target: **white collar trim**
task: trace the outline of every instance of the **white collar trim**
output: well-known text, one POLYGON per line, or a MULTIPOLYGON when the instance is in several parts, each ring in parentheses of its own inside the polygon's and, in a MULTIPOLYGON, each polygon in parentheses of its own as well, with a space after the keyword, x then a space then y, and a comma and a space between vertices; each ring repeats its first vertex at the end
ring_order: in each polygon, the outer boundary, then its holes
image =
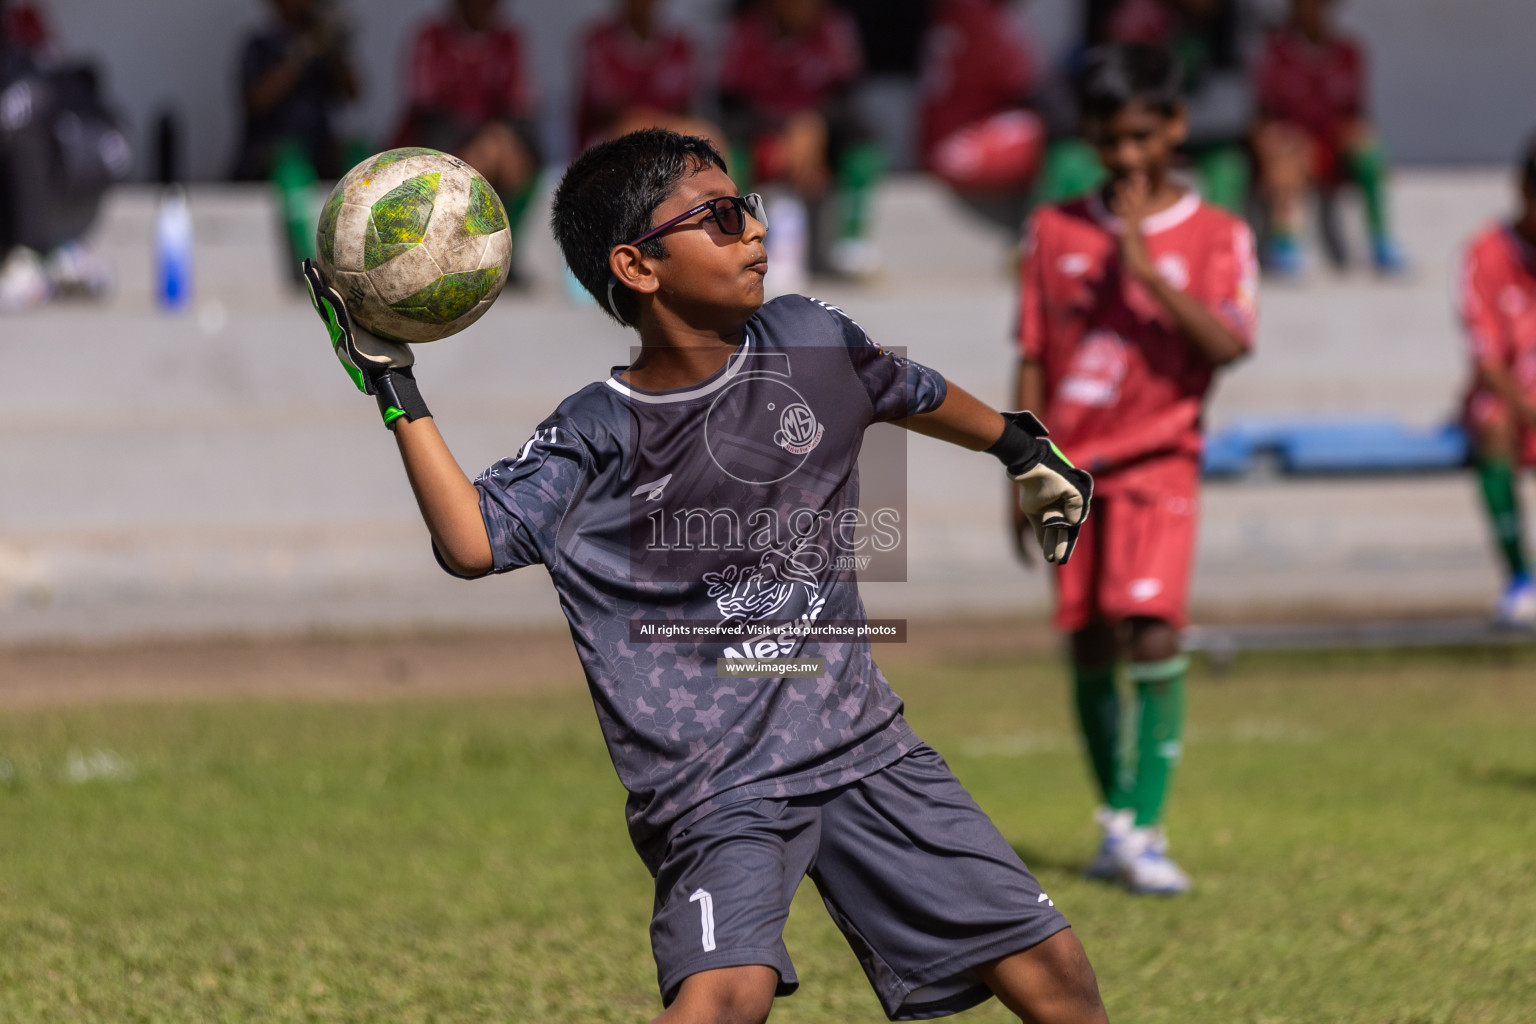
MULTIPOLYGON (((1147 235, 1157 234, 1183 224, 1196 212, 1201 204, 1201 198, 1194 189, 1186 187, 1184 195, 1170 207, 1144 219, 1142 223, 1143 233, 1147 235)), ((1123 230, 1123 222, 1106 208, 1100 191, 1096 189, 1088 197, 1089 212, 1093 219, 1106 229, 1118 234, 1123 230)))
POLYGON ((721 389, 739 374, 750 352, 753 341, 751 331, 746 329, 742 342, 725 366, 714 378, 696 387, 684 390, 656 393, 639 390, 626 385, 616 374, 609 377, 605 383, 614 390, 628 399, 648 404, 667 404, 691 400, 709 395, 721 389))

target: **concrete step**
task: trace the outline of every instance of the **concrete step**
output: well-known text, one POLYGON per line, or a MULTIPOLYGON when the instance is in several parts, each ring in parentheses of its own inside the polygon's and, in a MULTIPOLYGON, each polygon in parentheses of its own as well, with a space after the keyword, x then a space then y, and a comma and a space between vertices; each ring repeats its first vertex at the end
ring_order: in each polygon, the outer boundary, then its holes
MULTIPOLYGON (((8 383, 0 434, 0 640, 428 625, 549 624, 560 616, 539 570, 466 585, 436 569, 389 436, 334 364, 306 302, 283 281, 272 203, 266 189, 208 185, 191 190, 197 241, 197 294, 187 313, 163 314, 153 304, 149 260, 155 191, 127 188, 111 197, 97 240, 119 274, 119 292, 103 305, 64 305, 0 320, 0 378, 8 383)), ((1385 480, 1263 481, 1207 487, 1195 606, 1214 612, 1359 609, 1481 612, 1499 584, 1470 479, 1445 476, 1385 480)), ((1221 380, 1211 422, 1267 414, 1383 414, 1429 426, 1454 410, 1464 373, 1449 297, 1450 266, 1463 238, 1509 205, 1504 172, 1405 172, 1395 195, 1414 274, 1386 283, 1362 273, 1264 289, 1259 353, 1221 380)), ((878 233, 888 272, 875 287, 816 286, 887 345, 898 346, 994 404, 1006 399, 1014 361, 1008 338, 1015 302, 1008 239, 969 219, 931 182, 896 178, 879 196, 878 233)), ((515 450, 561 398, 628 359, 633 338, 595 310, 567 301, 553 244, 537 211, 520 251, 534 285, 504 298, 469 332, 419 351, 422 387, 461 463, 472 472, 515 450)), ((908 451, 910 583, 869 585, 871 614, 923 616, 1042 611, 1050 600, 1044 575, 1015 566, 1007 545, 1003 485, 994 463, 915 437, 908 451)))

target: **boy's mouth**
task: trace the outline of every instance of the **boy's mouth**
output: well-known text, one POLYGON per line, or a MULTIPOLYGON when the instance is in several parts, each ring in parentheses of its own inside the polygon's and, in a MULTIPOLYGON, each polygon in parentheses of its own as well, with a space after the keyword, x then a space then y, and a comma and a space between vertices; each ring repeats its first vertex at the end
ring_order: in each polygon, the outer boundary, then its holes
POLYGON ((768 266, 768 261, 766 253, 758 253, 750 263, 746 266, 746 270, 762 274, 766 274, 768 266))

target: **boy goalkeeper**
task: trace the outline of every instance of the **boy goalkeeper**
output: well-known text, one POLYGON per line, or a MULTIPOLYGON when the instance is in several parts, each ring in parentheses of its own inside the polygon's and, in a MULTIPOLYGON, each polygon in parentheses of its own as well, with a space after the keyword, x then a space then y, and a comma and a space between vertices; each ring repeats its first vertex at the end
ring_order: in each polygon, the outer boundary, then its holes
POLYGON ((1015 480, 1051 561, 1066 561, 1087 510, 1091 481, 1063 460, 1030 414, 998 414, 928 369, 882 351, 840 310, 794 295, 763 305, 764 226, 757 196, 739 196, 718 153, 703 139, 648 129, 591 148, 569 168, 554 200, 554 227, 569 267, 614 318, 640 334, 639 358, 565 400, 518 452, 471 481, 459 469, 420 398, 406 352, 353 329, 338 294, 307 267, 316 302, 342 358, 385 410, 439 559, 450 572, 472 578, 542 562, 559 592, 615 767, 629 794, 627 816, 633 843, 657 881, 651 936, 666 1022, 761 1021, 798 980, 780 935, 799 879, 809 873, 892 1019, 921 1019, 958 1012, 995 994, 1024 1020, 1095 1023, 1106 1019, 1087 956, 1051 900, 937 755, 911 732, 866 643, 805 640, 788 627, 864 620, 855 580, 833 555, 859 517, 856 460, 866 426, 884 420, 1000 457, 1015 480), (738 674, 731 669, 795 655, 816 655, 820 674, 738 674), (702 621, 725 637, 656 643, 647 636, 702 621), (733 634, 757 623, 759 637, 737 642, 733 634))
POLYGON ((1085 199, 1038 211, 1027 230, 1022 268, 1017 395, 1024 407, 1042 409, 1060 439, 1096 477, 1095 511, 1074 560, 1057 571, 1057 627, 1070 635, 1076 706, 1103 805, 1097 814, 1104 840, 1089 875, 1123 881, 1134 892, 1171 894, 1186 891, 1190 880, 1170 858, 1162 825, 1165 798, 1181 750, 1186 662, 1179 644, 1195 542, 1203 404, 1215 370, 1248 352, 1256 324, 1256 260, 1251 232, 1240 220, 1206 203, 1169 175, 1170 162, 1185 133, 1177 62, 1163 49, 1130 44, 1096 52, 1083 79, 1085 127, 1111 180, 1085 199), (1122 752, 1117 671, 1123 658, 1136 689, 1135 739, 1122 752))

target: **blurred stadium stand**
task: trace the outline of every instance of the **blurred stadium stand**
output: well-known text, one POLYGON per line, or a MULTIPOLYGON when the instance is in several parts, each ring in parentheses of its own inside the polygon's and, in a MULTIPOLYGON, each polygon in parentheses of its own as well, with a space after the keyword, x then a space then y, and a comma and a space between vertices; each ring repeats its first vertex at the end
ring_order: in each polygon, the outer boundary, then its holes
MULTIPOLYGON (((1536 36, 1536 6, 1524 0, 1482 0, 1474 5, 1445 0, 1352 0, 1339 10, 1342 23, 1368 40, 1374 55, 1372 94, 1376 120, 1397 161, 1411 163, 1506 163, 1530 128, 1528 96, 1536 93, 1536 64, 1528 59, 1529 40, 1536 36)), ((265 14, 264 0, 155 0, 155 17, 145 17, 140 5, 111 0, 54 0, 46 5, 60 36, 74 51, 97 55, 106 63, 111 94, 122 99, 136 132, 137 151, 149 153, 155 112, 169 105, 180 110, 189 127, 189 164, 195 178, 223 176, 232 157, 238 125, 235 65, 240 38, 265 14)), ((386 139, 399 114, 402 94, 398 84, 407 36, 416 23, 438 8, 439 0, 337 0, 337 6, 355 25, 354 47, 364 86, 363 102, 349 116, 348 129, 376 140, 386 139)), ((504 0, 507 13, 524 27, 534 46, 548 152, 556 158, 570 150, 572 50, 578 28, 607 8, 607 0, 571 0, 560 4, 504 0)), ((1022 10, 1040 47, 1057 55, 1081 33, 1079 0, 1029 0, 1022 10)), ((667 0, 663 16, 697 31, 706 56, 714 53, 724 0, 667 0)), ((901 62, 899 52, 883 56, 875 103, 893 110, 890 61, 901 62)), ((1282 0, 1250 0, 1259 14, 1274 13, 1282 0)), ((877 120, 890 124, 899 149, 900 120, 877 111, 877 120)))
MULTIPOLYGON (((438 572, 387 435, 332 362, 309 307, 284 282, 269 191, 260 186, 202 185, 191 190, 197 240, 197 293, 187 313, 167 316, 154 306, 148 261, 154 191, 133 186, 111 196, 98 236, 104 253, 120 272, 118 295, 105 307, 65 304, 7 320, 0 341, 0 374, 15 383, 0 421, 0 641, 48 637, 360 628, 379 623, 437 626, 558 625, 545 574, 535 570, 470 585, 438 572)), ((1468 474, 1250 478, 1208 487, 1194 602, 1198 617, 1480 614, 1497 592, 1498 578, 1468 474)), ((1470 230, 1508 209, 1507 173, 1500 170, 1405 172, 1395 195, 1415 275, 1401 282, 1321 275, 1306 287, 1266 286, 1259 354, 1220 382, 1210 418, 1214 431, 1256 420, 1378 417, 1431 433, 1453 415, 1465 372, 1450 305, 1451 259, 1470 230)), ((900 346, 994 403, 1003 401, 1013 357, 1005 341, 1014 303, 1004 240, 960 215, 940 187, 918 178, 896 177, 882 193, 877 240, 888 255, 887 279, 877 289, 815 288, 815 294, 843 305, 883 343, 900 346)), ((531 230, 524 254, 536 280, 529 295, 508 295, 469 333, 421 352, 423 385, 463 465, 472 472, 515 449, 559 399, 627 359, 630 339, 596 312, 566 300, 548 232, 531 230)), ((869 585, 870 614, 928 616, 1044 610, 1047 581, 1014 565, 1004 534, 1004 491, 991 460, 958 458, 938 443, 914 438, 909 449, 910 585, 869 585)))

